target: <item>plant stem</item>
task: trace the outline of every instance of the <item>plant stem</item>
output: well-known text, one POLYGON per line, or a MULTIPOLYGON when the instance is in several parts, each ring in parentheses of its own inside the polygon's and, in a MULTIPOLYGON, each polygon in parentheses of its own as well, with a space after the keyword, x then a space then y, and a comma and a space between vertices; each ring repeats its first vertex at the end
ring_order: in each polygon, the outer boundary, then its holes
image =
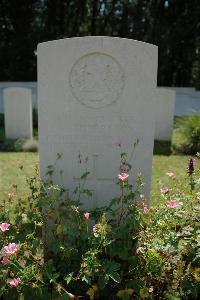
POLYGON ((122 183, 121 192, 122 190, 121 201, 121 212, 119 217, 118 226, 121 222, 122 218, 124 214, 124 204, 123 206, 124 202, 123 204, 124 192, 124 183, 122 183))
POLYGON ((18 300, 24 300, 24 294, 22 293, 20 293, 18 297, 18 300))

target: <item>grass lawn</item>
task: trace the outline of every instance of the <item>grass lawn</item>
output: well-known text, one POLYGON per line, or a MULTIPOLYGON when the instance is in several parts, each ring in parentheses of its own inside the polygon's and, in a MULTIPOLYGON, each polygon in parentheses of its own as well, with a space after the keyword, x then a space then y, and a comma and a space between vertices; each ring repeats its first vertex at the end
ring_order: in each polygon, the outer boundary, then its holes
POLYGON ((2 199, 8 192, 12 191, 14 191, 10 188, 12 183, 16 183, 18 186, 18 191, 20 195, 22 195, 27 192, 26 183, 26 176, 29 176, 28 177, 33 175, 35 165, 38 164, 39 161, 38 157, 38 153, 34 153, 14 152, 0 152, 0 197, 1 201, 2 199), (20 170, 20 166, 23 166, 23 170, 20 170))
POLYGON ((168 177, 165 173, 168 172, 174 172, 177 180, 182 182, 180 183, 185 185, 184 186, 188 185, 187 163, 188 163, 189 156, 181 155, 161 156, 163 155, 154 155, 153 159, 152 174, 151 195, 152 203, 156 204, 156 200, 158 195, 160 195, 160 188, 164 185, 168 186, 168 187, 172 186, 172 179, 168 177))
MULTIPOLYGON (((27 193, 26 184, 26 176, 30 176, 33 174, 35 165, 39 163, 38 153, 25 153, 1 152, 0 155, 0 199, 2 200, 7 194, 11 189, 10 187, 12 183, 16 183, 18 186, 18 193, 23 197, 24 194, 27 193), (23 164, 23 171, 19 168, 23 164)), ((170 185, 171 179, 166 176, 165 173, 170 171, 175 173, 178 179, 183 179, 183 183, 187 176, 187 165, 188 157, 186 156, 172 155, 170 156, 154 155, 153 161, 152 178, 151 198, 152 200, 151 202, 155 204, 157 196, 160 194, 159 188, 163 185, 170 185)))

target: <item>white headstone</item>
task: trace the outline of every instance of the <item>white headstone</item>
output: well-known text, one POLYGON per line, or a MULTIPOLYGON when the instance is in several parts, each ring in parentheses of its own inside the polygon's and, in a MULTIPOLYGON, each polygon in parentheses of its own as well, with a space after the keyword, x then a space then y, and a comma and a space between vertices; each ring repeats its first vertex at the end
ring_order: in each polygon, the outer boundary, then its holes
POLYGON ((6 137, 11 139, 24 138, 32 138, 32 105, 31 90, 26 88, 14 87, 4 89, 4 102, 5 124, 5 131, 6 137))
POLYGON ((199 114, 200 110, 200 92, 196 90, 194 89, 196 88, 188 88, 176 87, 172 87, 170 88, 176 92, 175 112, 175 115, 178 116, 186 115, 199 114))
POLYGON ((173 127, 174 118, 175 100, 175 91, 163 88, 157 88, 156 93, 156 117, 155 136, 155 140, 157 140, 170 141, 172 137, 173 127))
POLYGON ((124 140, 123 149, 131 155, 134 140, 138 138, 140 141, 131 159, 133 167, 130 179, 133 183, 138 172, 142 173, 145 183, 145 194, 149 197, 150 188, 152 156, 155 124, 154 106, 157 71, 157 47, 149 44, 127 39, 107 37, 84 37, 52 41, 39 44, 38 49, 38 99, 39 121, 39 136, 41 175, 44 180, 48 165, 54 165, 54 171, 53 178, 54 182, 72 191, 77 184, 81 173, 78 163, 78 156, 79 152, 88 159, 88 169, 91 173, 87 182, 86 186, 93 190, 93 200, 84 199, 84 204, 88 209, 103 205, 113 197, 119 195, 119 189, 115 183, 119 172, 120 152, 118 147, 113 144, 118 140, 124 140), (61 158, 56 161, 57 153, 62 154, 61 158))

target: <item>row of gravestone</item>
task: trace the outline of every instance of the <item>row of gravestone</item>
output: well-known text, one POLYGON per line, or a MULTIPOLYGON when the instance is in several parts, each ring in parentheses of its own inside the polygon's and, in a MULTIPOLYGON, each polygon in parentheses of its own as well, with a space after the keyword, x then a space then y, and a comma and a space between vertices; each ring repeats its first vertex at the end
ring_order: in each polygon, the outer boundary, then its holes
MULTIPOLYGON (((192 87, 164 87, 165 90, 166 89, 172 90, 176 92, 175 99, 175 107, 174 112, 175 116, 180 116, 196 114, 200 111, 200 91, 199 91, 192 87)), ((0 114, 4 113, 3 96, 3 91, 5 88, 12 87, 21 87, 31 89, 33 107, 37 110, 37 82, 31 81, 27 82, 23 82, 17 81, 19 82, 0 82, 0 114)), ((159 88, 163 88, 163 87, 160 86, 159 88)))
MULTIPOLYGON (((39 132, 40 167, 42 179, 46 179, 47 170, 50 165, 54 165, 53 181, 68 190, 68 196, 77 184, 82 173, 89 169, 90 173, 87 183, 88 188, 93 191, 92 199, 86 196, 83 199, 85 208, 89 209, 106 204, 110 199, 118 194, 119 190, 115 183, 119 171, 120 147, 114 147, 116 140, 123 140, 122 149, 129 154, 129 161, 133 166, 133 171, 129 179, 135 182, 136 174, 141 172, 145 182, 144 193, 148 200, 150 192, 151 168, 155 127, 159 130, 164 130, 166 135, 164 139, 169 140, 172 133, 175 95, 173 91, 162 89, 157 89, 157 46, 133 40, 109 37, 83 37, 58 40, 43 43, 38 45, 38 110, 39 132), (139 143, 132 156, 133 142, 139 138, 139 143), (80 157, 88 157, 87 164, 80 164, 80 157)), ((30 104, 31 100, 27 93, 28 101, 17 100, 16 91, 7 89, 4 94, 5 124, 12 121, 12 128, 17 126, 17 118, 22 122, 25 114, 29 113, 29 126, 31 122, 30 104), (7 101, 11 94, 15 94, 15 101, 7 101)))
MULTIPOLYGON (((13 87, 9 87, 4 89, 4 93, 5 121, 5 129, 6 137, 10 139, 25 138, 32 138, 32 99, 31 90, 27 88, 13 87)), ((175 92, 171 90, 162 88, 157 88, 155 96, 156 105, 155 122, 155 130, 154 139, 159 140, 170 141, 171 139, 173 127, 174 109, 175 96, 175 92)))
MULTIPOLYGON (((5 128, 6 138, 10 139, 25 138, 31 139, 33 134, 32 123, 32 99, 31 90, 27 88, 15 87, 4 88, 4 92, 5 122, 5 128)), ((156 103, 155 124, 155 130, 154 139, 159 140, 170 141, 171 139, 173 129, 174 107, 175 96, 175 92, 168 89, 161 88, 157 88, 155 98, 156 103)))

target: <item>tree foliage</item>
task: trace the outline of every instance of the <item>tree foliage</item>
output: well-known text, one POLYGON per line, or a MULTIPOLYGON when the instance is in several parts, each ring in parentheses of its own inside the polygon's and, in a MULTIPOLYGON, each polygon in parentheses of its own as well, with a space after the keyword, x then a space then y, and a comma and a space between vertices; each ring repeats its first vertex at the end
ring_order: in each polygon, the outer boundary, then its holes
POLYGON ((159 47, 159 55, 158 84, 164 86, 189 86, 193 85, 200 88, 200 61, 199 57, 200 49, 200 37, 199 32, 200 22, 200 4, 199 0, 189 1, 185 0, 72 0, 0 0, 0 62, 1 68, 0 81, 23 81, 36 80, 36 49, 39 42, 55 39, 77 36, 92 35, 101 35, 116 36, 139 40, 155 44, 159 47))

